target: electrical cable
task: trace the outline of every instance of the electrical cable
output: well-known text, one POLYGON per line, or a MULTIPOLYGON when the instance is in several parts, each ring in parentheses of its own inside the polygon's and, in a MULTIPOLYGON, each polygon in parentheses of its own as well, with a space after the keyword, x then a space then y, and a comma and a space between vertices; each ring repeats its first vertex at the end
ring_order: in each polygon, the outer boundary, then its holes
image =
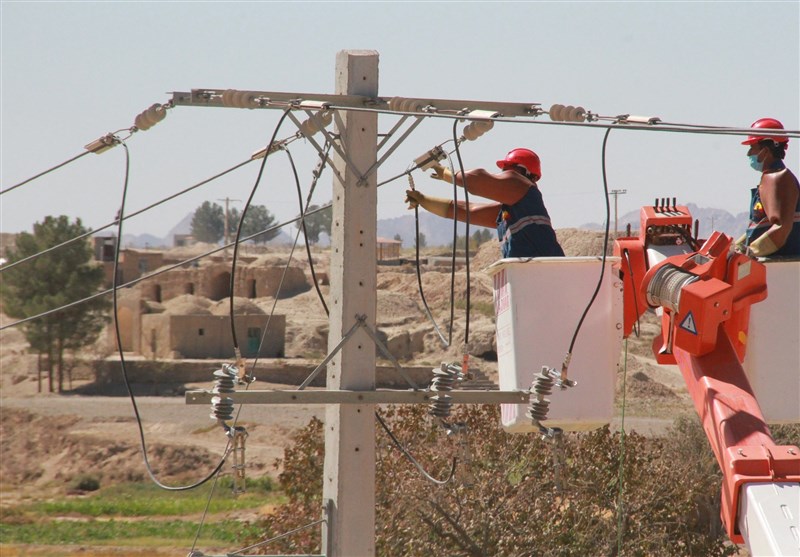
POLYGON ((457 465, 457 458, 453 456, 451 469, 447 478, 442 481, 431 476, 413 456, 400 442, 391 431, 388 426, 376 410, 375 416, 380 424, 386 432, 395 445, 408 460, 411 464, 415 466, 422 475, 429 481, 438 485, 444 485, 448 483, 454 478, 457 465))
MULTIPOLYGON (((641 325, 640 324, 640 314, 638 304, 636 289, 632 288, 633 299, 635 311, 637 316, 635 325, 633 328, 633 332, 638 339, 640 336, 641 325)), ((634 275, 630 258, 629 250, 626 247, 623 251, 623 258, 625 259, 628 269, 629 274, 631 278, 631 284, 636 284, 633 280, 633 275, 634 275)))
MULTIPOLYGON (((247 160, 187 188, 181 191, 171 195, 143 208, 124 216, 125 221, 126 220, 143 213, 193 190, 242 167, 252 162, 255 159, 247 159, 247 160)), ((79 240, 83 239, 112 226, 117 225, 119 221, 115 219, 114 221, 58 244, 47 249, 31 255, 19 260, 0 267, 0 273, 13 267, 29 260, 37 258, 45 254, 58 249, 79 240)))
MULTIPOLYGON (((219 463, 209 475, 194 484, 183 486, 169 486, 164 484, 157 479, 153 471, 148 458, 143 425, 127 372, 124 356, 118 314, 117 282, 119 270, 119 260, 120 246, 118 241, 115 251, 115 257, 112 278, 114 325, 117 345, 124 382, 133 407, 139 433, 140 444, 147 472, 151 479, 158 487, 170 491, 184 491, 196 488, 216 476, 223 466, 228 453, 227 449, 219 463)), ((130 173, 130 156, 128 148, 124 141, 118 140, 123 147, 125 154, 125 176, 122 197, 119 212, 118 237, 122 237, 123 218, 130 173)))
POLYGON ((226 557, 232 557, 241 554, 242 552, 266 545, 272 542, 316 525, 326 522, 328 521, 324 518, 312 522, 279 535, 269 539, 226 554, 226 557))
POLYGON ((34 176, 20 182, 1 191, 0 192, 0 196, 7 193, 39 178, 73 162, 88 154, 92 153, 92 151, 85 151, 73 157, 34 176))
POLYGON ((606 168, 606 153, 607 141, 612 128, 608 128, 605 133, 602 145, 602 174, 605 197, 606 217, 605 222, 606 222, 603 245, 600 275, 596 287, 590 300, 583 312, 580 318, 572 337, 565 362, 569 361, 577 338, 583 323, 597 296, 602 285, 605 273, 605 266, 607 258, 607 251, 610 229, 610 204, 606 168))
MULTIPOLYGON (((254 378, 254 374, 262 348, 271 320, 274 315, 278 299, 299 238, 300 228, 299 226, 294 242, 277 288, 275 298, 260 340, 257 352, 250 369, 250 378, 254 378)), ((304 210, 298 173, 291 152, 282 144, 281 149, 285 150, 290 162, 294 176, 300 204, 301 222, 309 205, 318 180, 323 170, 329 148, 322 156, 318 170, 314 176, 307 199, 306 206, 304 210)), ((206 519, 208 509, 211 502, 216 484, 215 479, 196 533, 190 552, 190 556, 195 548, 206 519)), ((313 262, 309 261, 312 266, 312 275, 327 315, 328 310, 318 286, 313 268, 313 262)), ((243 407, 240 403, 232 428, 234 430, 239 419, 243 407)), ((269 540, 230 554, 232 555, 268 543, 273 540, 269 540)), ((310 259, 310 250, 306 237, 306 245, 310 259)), ((253 381, 247 381, 246 391, 253 381)))
MULTIPOLYGON (((455 120, 453 126, 453 138, 455 145, 455 151, 461 173, 465 198, 465 262, 466 284, 466 299, 465 326, 464 345, 467 346, 469 342, 470 314, 470 294, 471 288, 469 243, 470 219, 469 193, 466 173, 461 156, 457 134, 457 128, 458 120, 455 120)), ((454 185, 455 183, 455 174, 454 176, 454 185)))
MULTIPOLYGON (((233 344, 237 359, 239 359, 240 349, 234 323, 235 314, 234 307, 234 298, 235 276, 238 253, 243 224, 249 207, 262 178, 268 157, 264 156, 257 177, 250 194, 243 208, 238 225, 234 242, 234 249, 231 266, 230 281, 230 314, 231 332, 233 340, 233 344)), ((266 153, 269 153, 273 146, 278 132, 288 114, 292 108, 287 107, 276 125, 269 143, 266 149, 266 153)))
MULTIPOLYGON (((175 264, 163 267, 153 272, 119 285, 119 288, 129 287, 144 281, 150 279, 208 256, 222 251, 233 246, 232 242, 198 255, 181 261, 175 264)), ((84 298, 19 320, 0 326, 0 331, 58 312, 108 294, 113 293, 113 287, 84 298)), ((250 235, 241 239, 241 241, 245 241, 256 238, 261 235, 278 229, 298 221, 301 217, 297 217, 271 227, 250 235)), ((330 208, 333 203, 328 203, 309 212, 306 215, 314 214, 330 208)))
MULTIPOLYGON (((434 318, 427 302, 424 292, 421 275, 420 252, 419 208, 416 204, 414 208, 415 228, 415 264, 418 289, 425 313, 432 324, 436 333, 441 341, 444 348, 448 348, 450 345, 448 341, 444 336, 434 318)), ((412 190, 415 189, 413 179, 409 170, 409 183, 412 190)))
MULTIPOLYGON (((597 118, 610 121, 605 123, 595 121, 589 122, 576 122, 554 121, 523 119, 526 117, 510 117, 494 116, 491 121, 516 124, 528 124, 550 126, 559 126, 620 129, 634 131, 650 131, 715 135, 746 136, 752 134, 752 128, 738 128, 715 126, 701 126, 690 124, 665 124, 661 122, 650 124, 620 123, 620 116, 602 116, 597 118)), ((400 111, 377 108, 330 105, 329 109, 359 112, 371 112, 381 114, 404 115, 400 111)), ((480 120, 485 118, 471 118, 460 111, 452 113, 446 113, 441 112, 409 113, 409 115, 434 118, 480 120)), ((800 130, 772 130, 771 133, 775 132, 779 135, 792 138, 800 138, 800 130)), ((533 113, 530 117, 537 117, 533 113)))
POLYGON ((320 288, 316 274, 305 224, 305 214, 309 207, 317 182, 323 171, 326 163, 331 146, 330 142, 326 141, 325 152, 320 154, 320 160, 313 174, 314 177, 307 196, 305 206, 303 204, 301 189, 296 167, 290 151, 286 149, 295 179, 299 205, 302 217, 301 220, 305 247, 312 279, 316 292, 326 314, 328 317, 330 313, 320 288))
POLYGON ((453 165, 451 157, 447 156, 453 182, 453 245, 451 253, 451 266, 450 289, 450 318, 448 330, 448 346, 452 344, 452 339, 455 315, 455 274, 457 254, 458 206, 458 198, 457 185, 455 179, 455 169, 453 165))

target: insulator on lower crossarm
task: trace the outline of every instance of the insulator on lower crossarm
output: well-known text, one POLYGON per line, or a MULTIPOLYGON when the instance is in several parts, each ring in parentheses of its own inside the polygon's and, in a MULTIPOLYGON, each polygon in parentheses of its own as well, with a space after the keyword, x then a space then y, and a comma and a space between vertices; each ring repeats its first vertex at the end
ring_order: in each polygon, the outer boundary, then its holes
MULTIPOLYGON (((431 382, 430 391, 438 393, 446 393, 452 391, 454 386, 457 381, 463 378, 459 365, 442 363, 439 369, 432 370, 434 376, 431 382)), ((431 402, 429 406, 429 413, 430 415, 443 420, 449 417, 452 404, 450 395, 445 394, 437 394, 431 398, 431 402)))
POLYGON ((228 364, 223 364, 222 368, 214 372, 215 385, 211 392, 217 396, 213 396, 211 400, 212 410, 210 417, 220 422, 225 422, 233 419, 234 406, 232 398, 227 395, 235 392, 235 386, 237 379, 237 368, 228 364))
POLYGON ((145 131, 161 121, 166 117, 167 106, 161 104, 155 103, 147 109, 136 116, 134 124, 138 130, 145 131))
POLYGON ((539 374, 535 375, 531 390, 531 396, 527 415, 543 434, 551 437, 558 433, 558 428, 549 428, 540 423, 546 420, 549 412, 550 400, 545 398, 553 393, 554 386, 563 390, 578 385, 575 381, 560 378, 560 374, 554 369, 547 366, 543 366, 539 374))

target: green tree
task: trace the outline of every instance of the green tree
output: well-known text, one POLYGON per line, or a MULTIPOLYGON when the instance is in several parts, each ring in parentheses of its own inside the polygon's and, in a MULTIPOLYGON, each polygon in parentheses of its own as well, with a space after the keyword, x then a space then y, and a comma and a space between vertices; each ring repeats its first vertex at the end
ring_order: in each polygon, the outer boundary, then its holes
MULTIPOLYGON (((4 312, 12 318, 23 319, 94 295, 102 285, 105 274, 102 267, 93 262, 93 252, 88 242, 74 242, 23 264, 3 271, 0 283, 4 312)), ((99 297, 25 323, 21 327, 32 349, 45 356, 50 392, 54 391, 54 365, 57 372, 57 391, 62 392, 65 366, 64 351, 73 352, 94 342, 108 320, 109 300, 99 297)), ((72 223, 64 215, 57 217, 49 216, 33 226, 33 234, 25 232, 18 235, 15 246, 8 254, 9 261, 13 263, 88 232, 79 219, 72 223)))
POLYGON ((194 238, 198 241, 212 243, 217 243, 224 237, 224 211, 222 207, 215 203, 205 201, 201 206, 197 208, 193 216, 191 224, 191 232, 194 238))
POLYGON ((418 236, 418 243, 420 248, 423 248, 427 247, 427 241, 426 237, 424 233, 420 232, 418 236))
MULTIPOLYGON (((275 223, 275 216, 263 205, 253 205, 248 208, 242 228, 241 237, 247 237, 253 235, 272 227, 275 223)), ((256 244, 265 243, 276 237, 280 233, 279 229, 274 229, 259 235, 252 239, 256 244)), ((235 234, 241 215, 238 210, 233 209, 229 217, 229 234, 235 234)))
MULTIPOLYGON (((309 215, 305 216, 305 233, 307 238, 310 243, 315 244, 319 241, 319 236, 324 231, 329 237, 331 233, 332 216, 330 207, 309 215)), ((319 205, 312 205, 307 208, 309 212, 319 209, 319 205)), ((296 221, 296 227, 301 230, 303 226, 302 221, 296 221)))

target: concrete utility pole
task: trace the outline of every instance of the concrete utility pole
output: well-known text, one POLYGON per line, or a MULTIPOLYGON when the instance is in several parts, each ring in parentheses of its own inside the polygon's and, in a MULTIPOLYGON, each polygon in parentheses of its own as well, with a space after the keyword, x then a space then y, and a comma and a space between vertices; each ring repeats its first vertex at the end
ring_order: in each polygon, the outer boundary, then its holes
MULTIPOLYGON (((330 268, 331 294, 329 350, 333 350, 361 316, 365 316, 365 325, 374 330, 376 321, 376 255, 377 177, 375 171, 366 176, 360 174, 372 168, 377 159, 377 113, 347 111, 335 119, 345 160, 337 153, 333 164, 344 178, 344 184, 333 178, 332 246, 330 268)), ((323 528, 323 553, 328 557, 369 557, 375 554, 375 483, 374 404, 350 405, 331 404, 326 406, 323 498, 328 510, 328 522, 323 528)), ((359 329, 327 366, 327 389, 375 390, 376 351, 375 344, 363 329, 359 329)), ((336 94, 378 96, 378 52, 355 50, 338 52, 336 62, 336 94)))
POLYGON ((614 189, 608 194, 614 196, 614 238, 616 239, 618 236, 618 211, 617 206, 618 196, 628 193, 626 189, 614 189))

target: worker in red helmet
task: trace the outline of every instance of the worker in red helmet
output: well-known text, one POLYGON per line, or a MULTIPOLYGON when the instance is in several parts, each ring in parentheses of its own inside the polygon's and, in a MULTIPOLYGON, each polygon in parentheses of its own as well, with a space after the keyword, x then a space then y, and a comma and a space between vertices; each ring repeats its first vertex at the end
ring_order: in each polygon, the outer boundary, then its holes
MULTIPOLYGON (((538 155, 529 149, 518 148, 510 151, 503 160, 496 161, 501 172, 494 174, 484 169, 475 169, 453 175, 450 170, 440 165, 434 165, 432 178, 467 187, 469 194, 492 199, 491 203, 469 203, 469 223, 497 229, 503 257, 526 257, 565 256, 558 242, 537 184, 541 176, 541 165, 538 155)), ((405 196, 410 208, 421 206, 430 212, 445 218, 454 218, 454 205, 451 199, 428 196, 417 190, 408 190, 405 196)), ((467 207, 465 201, 459 199, 455 219, 466 222, 467 207)))
POLYGON ((784 135, 770 135, 769 130, 784 130, 782 123, 772 118, 762 118, 752 123, 751 128, 758 130, 741 143, 749 148, 747 153, 752 168, 762 174, 759 185, 751 190, 750 221, 746 233, 736 241, 736 250, 758 257, 800 257, 800 185, 797 178, 784 164, 785 153, 790 139, 784 135))

